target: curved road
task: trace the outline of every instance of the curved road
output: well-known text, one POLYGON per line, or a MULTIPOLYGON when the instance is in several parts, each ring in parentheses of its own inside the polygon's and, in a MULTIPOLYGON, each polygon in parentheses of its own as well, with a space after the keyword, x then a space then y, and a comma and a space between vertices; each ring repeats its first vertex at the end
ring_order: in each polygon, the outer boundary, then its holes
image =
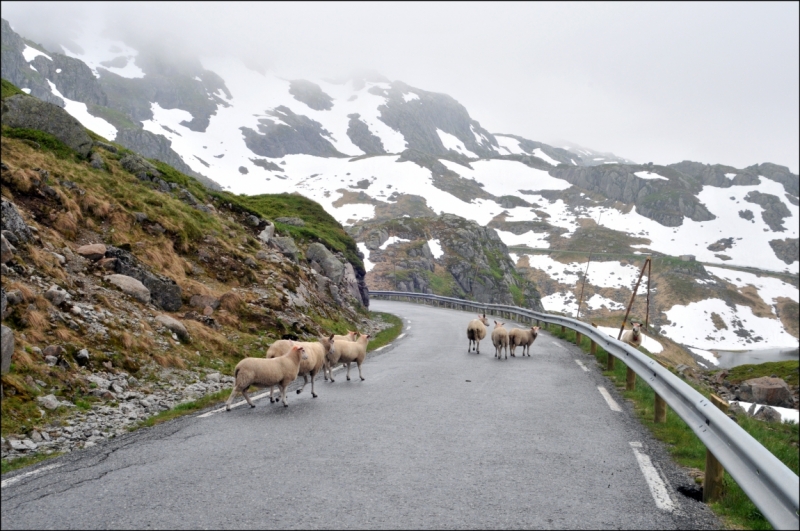
POLYGON ((364 383, 353 369, 349 383, 339 370, 334 384, 318 380, 318 399, 312 399, 308 387, 302 395, 291 394, 288 409, 259 400, 255 409, 241 406, 227 413, 211 410, 138 431, 96 447, 70 454, 3 477, 1 529, 98 528, 580 528, 626 528, 649 529, 719 528, 720 524, 704 505, 675 491, 690 480, 673 465, 587 355, 543 332, 531 348, 532 357, 496 361, 489 338, 481 342, 481 355, 467 354, 466 325, 473 314, 406 303, 373 300, 372 309, 401 315, 408 329, 392 345, 370 355, 363 367, 364 383), (609 403, 598 388, 607 389, 609 403))

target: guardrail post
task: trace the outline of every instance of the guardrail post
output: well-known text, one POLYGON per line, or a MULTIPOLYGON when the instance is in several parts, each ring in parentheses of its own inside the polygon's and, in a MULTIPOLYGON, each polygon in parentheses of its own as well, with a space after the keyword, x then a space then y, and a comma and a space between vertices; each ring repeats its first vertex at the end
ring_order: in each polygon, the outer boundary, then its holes
POLYGON ((566 328, 563 324, 561 327, 561 332, 562 334, 566 334, 566 328))
POLYGON ((575 344, 578 346, 580 346, 581 341, 582 337, 581 333, 576 331, 575 340, 575 344))
POLYGON ((627 368, 626 383, 626 390, 631 391, 635 390, 636 374, 630 367, 627 368))
MULTIPOLYGON (((708 503, 718 501, 723 493, 723 489, 724 469, 714 455, 707 449, 706 454, 706 460, 705 473, 703 487, 703 502, 708 503)), ((727 414, 729 406, 728 402, 713 394, 711 396, 711 402, 722 411, 727 414)))
POLYGON ((615 370, 615 362, 616 358, 609 352, 607 352, 607 371, 611 371, 615 370))

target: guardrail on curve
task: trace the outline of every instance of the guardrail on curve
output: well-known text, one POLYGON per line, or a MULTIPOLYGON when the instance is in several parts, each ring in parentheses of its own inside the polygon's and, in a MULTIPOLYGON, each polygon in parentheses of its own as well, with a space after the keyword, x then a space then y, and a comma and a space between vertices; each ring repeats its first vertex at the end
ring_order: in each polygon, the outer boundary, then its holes
POLYGON ((512 306, 477 302, 429 294, 389 291, 370 291, 371 298, 396 298, 411 301, 429 301, 455 309, 487 312, 539 321, 567 327, 587 337, 604 348, 609 354, 622 361, 651 386, 654 390, 687 424, 734 479, 772 525, 777 529, 798 529, 800 525, 800 478, 749 434, 702 395, 674 374, 643 353, 583 322, 570 318, 512 306))

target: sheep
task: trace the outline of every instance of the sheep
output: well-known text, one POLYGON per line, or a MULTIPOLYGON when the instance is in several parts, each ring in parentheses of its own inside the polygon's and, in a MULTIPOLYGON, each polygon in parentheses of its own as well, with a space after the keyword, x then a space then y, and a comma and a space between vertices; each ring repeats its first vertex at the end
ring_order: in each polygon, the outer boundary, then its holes
POLYGON ((294 345, 286 355, 271 359, 253 358, 245 358, 236 365, 234 373, 235 384, 226 403, 226 411, 230 411, 231 403, 237 392, 241 392, 251 408, 255 407, 247 393, 247 389, 252 385, 259 387, 271 387, 275 385, 280 385, 284 407, 288 407, 286 400, 286 388, 297 377, 301 362, 308 359, 304 346, 294 345))
POLYGON ((328 373, 331 383, 335 382, 332 375, 332 369, 340 362, 347 365, 347 372, 346 379, 349 381, 350 364, 354 361, 357 363, 360 380, 365 380, 362 374, 361 366, 366 356, 366 349, 368 341, 371 336, 368 334, 361 334, 356 342, 337 342, 333 354, 329 354, 325 365, 325 369, 328 373))
POLYGON ((631 323, 632 329, 624 332, 620 340, 638 349, 641 345, 642 341, 642 335, 640 330, 641 324, 639 323, 631 323))
MULTIPOLYGON (((328 354, 333 352, 334 348, 335 337, 333 334, 329 337, 320 337, 317 342, 295 342, 294 344, 304 347, 309 360, 301 362, 298 375, 304 377, 304 385, 296 391, 299 395, 308 383, 310 375, 311 381, 311 393, 313 398, 317 397, 314 384, 316 375, 322 369, 328 354)), ((293 342, 286 340, 278 340, 270 346, 265 357, 268 359, 279 357, 290 351, 293 342)), ((271 388, 270 393, 270 401, 273 402, 271 388)))
POLYGON ((509 333, 509 345, 511 356, 515 358, 515 350, 517 346, 522 346, 522 357, 526 354, 530 357, 529 349, 537 337, 540 327, 535 326, 528 329, 513 328, 509 333))
POLYGON ((504 327, 505 323, 499 323, 494 320, 495 326, 492 332, 491 338, 496 350, 495 357, 501 360, 501 355, 503 351, 505 347, 505 359, 508 359, 508 354, 509 336, 508 332, 504 327))
MULTIPOLYGON (((347 335, 334 335, 334 340, 337 342, 355 342, 357 337, 358 333, 357 331, 351 331, 349 329, 347 335)), ((330 370, 327 362, 326 362, 323 369, 323 376, 326 381, 329 379, 329 374, 330 370)), ((334 357, 336 357, 334 352, 334 357)))
POLYGON ((467 335, 469 340, 468 349, 468 354, 473 348, 473 344, 474 342, 476 354, 479 354, 479 342, 486 337, 486 327, 489 323, 484 313, 483 317, 479 314, 477 319, 474 319, 469 322, 467 330, 467 335))

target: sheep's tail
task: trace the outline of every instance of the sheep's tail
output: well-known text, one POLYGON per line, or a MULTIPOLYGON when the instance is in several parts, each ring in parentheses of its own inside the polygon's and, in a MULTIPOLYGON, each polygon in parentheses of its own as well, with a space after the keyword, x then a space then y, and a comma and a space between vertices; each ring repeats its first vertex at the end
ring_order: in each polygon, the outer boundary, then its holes
POLYGON ((234 377, 235 379, 238 378, 238 373, 240 369, 238 366, 235 370, 234 377))

